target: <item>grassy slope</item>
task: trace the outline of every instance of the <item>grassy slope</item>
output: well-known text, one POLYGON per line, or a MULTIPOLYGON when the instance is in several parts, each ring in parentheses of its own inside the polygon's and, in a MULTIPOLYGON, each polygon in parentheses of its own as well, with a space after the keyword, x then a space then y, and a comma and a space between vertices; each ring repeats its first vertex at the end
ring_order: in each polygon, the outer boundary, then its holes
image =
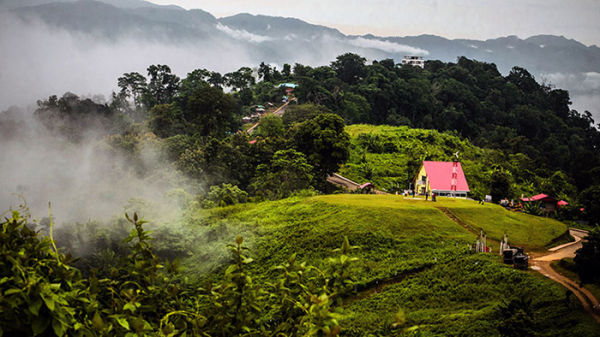
MULTIPOLYGON (((461 163, 471 191, 472 195, 482 198, 489 193, 489 185, 491 169, 498 166, 507 167, 512 173, 516 181, 521 181, 526 176, 518 177, 519 173, 524 173, 519 160, 515 159, 508 164, 505 157, 496 150, 484 149, 474 146, 468 141, 450 133, 442 133, 434 130, 414 129, 403 127, 364 125, 349 125, 345 129, 351 136, 351 145, 350 158, 340 170, 340 174, 360 183, 369 181, 373 183, 380 189, 389 189, 392 183, 395 185, 399 184, 401 188, 407 188, 422 160, 447 161, 452 160, 454 152, 459 151, 461 163), (371 150, 365 152, 365 142, 358 137, 362 135, 366 136, 370 135, 379 139, 379 144, 385 148, 385 144, 394 144, 395 150, 391 151, 385 150, 375 153, 371 150)), ((533 195, 537 193, 531 182, 523 182, 513 185, 515 195, 533 195)), ((524 163, 531 163, 527 158, 524 163)))
MULTIPOLYGON (((519 219, 532 224, 530 217, 500 217, 504 210, 464 200, 442 200, 436 204, 393 196, 355 195, 330 195, 304 199, 294 198, 276 202, 240 205, 210 210, 200 210, 192 216, 204 228, 213 228, 221 239, 231 241, 232 236, 242 234, 252 247, 252 272, 258 281, 270 281, 275 277, 272 267, 282 263, 293 253, 297 253, 301 261, 324 268, 332 249, 340 247, 342 236, 347 236, 352 244, 363 247, 356 254, 360 259, 356 267, 358 289, 365 288, 379 280, 387 280, 399 275, 407 275, 405 281, 383 288, 383 292, 354 301, 346 305, 346 317, 343 321, 345 335, 361 336, 372 333, 376 335, 398 335, 405 328, 415 328, 427 336, 463 335, 468 336, 497 335, 495 328, 497 321, 494 311, 504 297, 527 295, 533 297, 537 324, 536 328, 543 335, 564 335, 590 336, 600 333, 575 301, 568 308, 564 303, 564 289, 537 273, 517 271, 500 263, 496 255, 468 253, 467 243, 473 243, 477 237, 449 219, 434 206, 447 207, 458 213, 471 209, 475 216, 462 220, 475 222, 485 218, 483 225, 490 233, 494 227, 513 227, 519 219), (407 322, 401 330, 391 330, 390 324, 399 308, 405 309, 407 322)), ((543 219, 536 219, 530 230, 538 231, 539 245, 543 245, 553 239, 546 226, 561 234, 561 224, 543 219)), ((194 256, 186 260, 189 267, 199 262, 194 256)), ((515 241, 520 235, 514 235, 513 243, 526 243, 515 241)))
MULTIPOLYGON (((480 205, 475 201, 447 199, 441 203, 445 204, 452 212, 457 217, 472 228, 479 230, 483 229, 489 237, 499 241, 506 232, 508 236, 508 240, 511 245, 520 245, 532 250, 544 250, 551 242, 555 238, 559 236, 568 230, 566 225, 556 220, 534 216, 518 212, 511 212, 498 205, 492 204, 488 204, 480 205)), ((443 200, 446 198, 438 198, 443 200)))

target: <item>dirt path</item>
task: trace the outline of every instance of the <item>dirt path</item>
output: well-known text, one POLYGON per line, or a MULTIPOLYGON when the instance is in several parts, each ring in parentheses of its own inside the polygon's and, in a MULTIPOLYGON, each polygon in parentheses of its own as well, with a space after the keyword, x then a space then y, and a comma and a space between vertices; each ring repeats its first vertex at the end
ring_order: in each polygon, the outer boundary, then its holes
MULTIPOLYGON (((561 275, 553 269, 550 265, 552 261, 556 261, 565 258, 571 258, 575 257, 575 252, 583 246, 581 242, 588 233, 585 231, 575 229, 569 229, 570 235, 575 238, 575 242, 571 242, 560 246, 549 249, 550 254, 542 255, 531 260, 531 269, 539 272, 545 276, 559 283, 574 293, 582 303, 586 311, 600 324, 600 302, 590 291, 585 288, 580 287, 574 282, 568 278, 561 275)), ((443 207, 436 207, 446 215, 450 219, 476 235, 480 235, 477 231, 463 222, 448 209, 443 207)), ((497 242, 488 238, 488 241, 497 242)))
MULTIPOLYGON (((282 117, 285 112, 286 109, 291 101, 294 101, 295 99, 292 100, 287 102, 274 111, 272 114, 277 116, 282 117)), ((259 123, 257 122, 249 129, 247 131, 248 134, 252 134, 257 127, 258 127, 259 123)))
POLYGON ((600 324, 600 301, 588 290, 581 287, 571 280, 555 271, 550 265, 552 261, 556 261, 565 258, 573 258, 577 249, 581 248, 582 244, 581 242, 587 233, 579 230, 570 229, 570 233, 577 241, 563 245, 550 250, 553 253, 535 258, 531 262, 531 269, 535 270, 541 273, 545 276, 559 283, 569 289, 579 298, 583 305, 585 310, 600 324))

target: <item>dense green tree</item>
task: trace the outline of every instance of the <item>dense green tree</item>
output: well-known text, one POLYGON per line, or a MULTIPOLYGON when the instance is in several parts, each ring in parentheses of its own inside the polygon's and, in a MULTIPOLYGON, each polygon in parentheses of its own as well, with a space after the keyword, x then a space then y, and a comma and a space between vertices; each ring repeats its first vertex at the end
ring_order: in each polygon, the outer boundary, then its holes
POLYGON ((347 53, 337 57, 336 60, 331 63, 331 67, 336 71, 338 77, 344 82, 351 85, 357 84, 360 79, 366 75, 366 71, 365 66, 366 59, 356 54, 351 53, 347 53))
POLYGON ((600 225, 600 184, 592 185, 581 192, 579 199, 581 204, 584 205, 587 218, 590 222, 592 224, 600 225))
POLYGON ((509 172, 504 171, 500 170, 497 170, 492 173, 490 182, 491 188, 490 193, 494 202, 498 202, 504 198, 512 198, 512 192, 511 188, 512 178, 509 172))
POLYGON ((257 128, 256 134, 263 137, 281 137, 285 134, 285 129, 282 118, 278 116, 274 115, 269 115, 262 118, 261 119, 257 128))
POLYGON ((145 92, 147 88, 146 78, 142 75, 136 72, 126 73, 121 77, 118 78, 118 86, 120 89, 120 94, 127 98, 132 98, 134 102, 134 106, 137 108, 141 108, 143 102, 142 97, 145 92))
POLYGON ((578 274, 580 278, 581 284, 600 284, 600 227, 598 225, 590 231, 584 242, 583 240, 582 247, 576 253, 575 261, 578 274))
POLYGON ((331 110, 324 106, 313 104, 303 104, 299 105, 292 105, 288 106, 285 113, 282 118, 284 125, 289 126, 294 124, 303 122, 316 116, 320 114, 328 114, 333 112, 331 110))
POLYGON ((224 93, 222 89, 218 87, 211 87, 208 83, 200 86, 187 97, 187 102, 183 110, 183 117, 188 124, 185 131, 190 134, 197 133, 202 136, 208 136, 222 138, 228 134, 237 131, 239 124, 237 119, 238 107, 236 100, 232 95, 224 93))
POLYGON ((228 73, 224 75, 224 83, 231 87, 235 90, 239 90, 250 87, 250 86, 255 84, 256 82, 252 69, 248 67, 243 67, 234 72, 228 73))
POLYGON ((261 79, 266 82, 272 82, 273 78, 273 69, 270 65, 266 64, 262 61, 258 68, 258 73, 259 79, 261 79))
POLYGON ((230 184, 223 183, 219 186, 211 186, 210 191, 208 195, 208 199, 212 201, 218 205, 222 203, 227 205, 231 205, 239 203, 245 203, 247 200, 248 194, 237 187, 230 184))
POLYGON ((315 178, 325 180, 326 177, 338 171, 341 165, 346 162, 349 156, 349 136, 344 130, 344 121, 338 116, 334 114, 320 114, 297 125, 293 130, 293 140, 295 148, 306 156, 309 164, 314 166, 315 178))
POLYGON ((166 104, 170 103, 176 94, 179 87, 180 78, 177 76, 171 73, 171 69, 166 65, 162 65, 152 65, 147 69, 148 73, 149 81, 143 95, 143 100, 147 108, 150 109, 154 106, 160 104, 166 104))
POLYGON ((156 105, 150 110, 149 114, 148 127, 153 133, 162 138, 174 136, 183 131, 183 122, 180 115, 176 111, 172 104, 162 104, 160 105, 156 105))
POLYGON ((286 63, 283 66, 282 72, 282 76, 286 79, 288 79, 291 75, 291 65, 286 63))
POLYGON ((256 191, 262 191, 263 194, 272 196, 273 199, 285 198, 295 191, 305 189, 311 186, 313 167, 307 163, 306 157, 301 153, 289 148, 289 150, 285 150, 277 151, 268 165, 258 165, 256 179, 252 184, 252 188, 256 191))

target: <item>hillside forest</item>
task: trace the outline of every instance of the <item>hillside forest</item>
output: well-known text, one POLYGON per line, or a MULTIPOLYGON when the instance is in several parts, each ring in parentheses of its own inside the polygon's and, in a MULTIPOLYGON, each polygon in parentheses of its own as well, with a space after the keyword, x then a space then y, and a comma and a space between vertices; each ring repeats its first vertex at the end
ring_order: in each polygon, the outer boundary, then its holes
MULTIPOLYGON (((564 296, 556 287, 541 287, 539 278, 497 267, 492 258, 470 255, 461 263, 469 235, 441 219, 431 220, 431 232, 422 233, 386 212, 374 216, 401 222, 414 237, 386 225, 384 234, 371 234, 367 228, 342 229, 332 220, 337 214, 363 219, 359 211, 348 211, 352 198, 343 206, 329 197, 347 192, 327 182, 327 176, 338 173, 360 183, 372 182, 378 189, 392 194, 407 190, 423 160, 449 161, 457 151, 471 190, 469 197, 478 201, 491 194, 494 201, 544 193, 569 202, 542 225, 551 228, 534 248, 543 249, 566 230, 565 224, 592 229, 600 223, 600 133, 589 111, 571 110, 569 92, 534 78, 526 69, 515 67, 504 77, 494 64, 459 57, 455 63, 427 60, 424 67, 402 66, 389 59, 369 62, 359 55, 348 53, 321 67, 284 64, 281 70, 265 63, 224 74, 200 68, 179 79, 167 65, 149 65, 146 75, 131 71, 116 79, 119 90, 109 98, 78 96, 69 92, 40 99, 34 111, 13 107, 0 114, 0 144, 26 144, 38 138, 60 150, 58 157, 85 147, 87 156, 103 162, 88 169, 107 189, 101 191, 110 199, 110 187, 134 181, 143 187, 161 187, 157 201, 134 195, 119 207, 128 213, 127 218, 72 220, 69 216, 33 218, 27 209, 27 202, 44 196, 27 186, 8 187, 3 193, 22 193, 21 205, 2 215, 0 335, 178 335, 235 336, 364 335, 366 330, 389 336, 408 326, 418 327, 401 333, 417 335, 419 324, 431 326, 422 335, 480 335, 490 327, 500 336, 559 333, 558 323, 590 336, 596 330, 567 308, 556 309, 564 296), (407 313, 390 304, 393 295, 379 299, 361 298, 350 300, 351 294, 398 274, 378 258, 391 262, 401 275, 417 275, 402 301, 419 302, 429 278, 443 278, 445 287, 435 290, 447 296, 463 283, 478 282, 478 276, 466 276, 460 270, 491 275, 497 295, 510 291, 502 280, 521 284, 547 301, 524 298, 488 307, 466 289, 459 293, 474 304, 452 320, 436 320, 431 312, 407 313), (315 216, 331 226, 313 237, 303 226, 314 224, 310 218, 315 216), (379 327, 360 304, 387 313, 385 325, 379 327), (286 96, 283 117, 270 114, 257 119, 257 108, 271 112, 283 105, 286 96), (199 254, 193 243, 202 241, 205 251, 199 254), (282 83, 297 84, 292 93, 282 83), (246 132, 255 121, 259 126, 251 133, 246 132), (434 264, 425 253, 436 255, 434 264)), ((581 273, 583 283, 600 284, 600 274, 581 273)), ((574 262, 597 266, 597 259, 580 258, 574 262)), ((399 207, 418 220, 420 210, 399 207)), ((94 209, 95 201, 80 207, 94 209)), ((449 202, 448 208, 463 206, 449 202)))

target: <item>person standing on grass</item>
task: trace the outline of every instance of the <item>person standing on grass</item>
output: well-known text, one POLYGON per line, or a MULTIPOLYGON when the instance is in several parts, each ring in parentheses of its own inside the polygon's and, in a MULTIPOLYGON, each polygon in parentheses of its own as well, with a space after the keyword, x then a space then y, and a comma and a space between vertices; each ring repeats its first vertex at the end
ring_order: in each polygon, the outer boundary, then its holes
POLYGON ((426 198, 425 200, 427 201, 429 196, 429 192, 427 190, 425 194, 426 198))
POLYGON ((431 196, 432 197, 432 201, 435 202, 436 202, 436 194, 433 192, 431 196))

